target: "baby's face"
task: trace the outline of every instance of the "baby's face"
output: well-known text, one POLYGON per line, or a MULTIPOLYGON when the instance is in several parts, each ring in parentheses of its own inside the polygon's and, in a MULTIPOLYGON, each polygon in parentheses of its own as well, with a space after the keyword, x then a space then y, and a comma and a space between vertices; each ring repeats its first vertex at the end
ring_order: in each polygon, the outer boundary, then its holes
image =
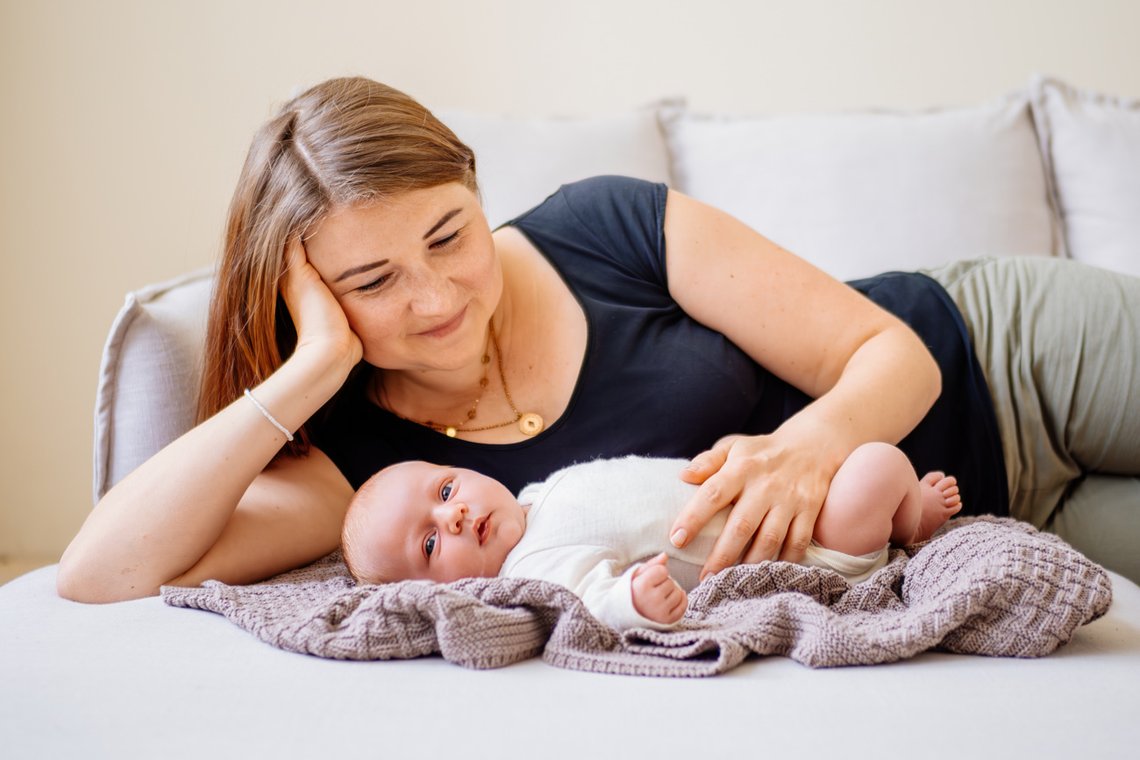
POLYGON ((513 495, 498 481, 473 471, 421 462, 405 462, 387 468, 376 476, 365 496, 365 509, 358 541, 363 558, 355 558, 356 566, 367 572, 367 566, 375 567, 387 579, 425 579, 446 582, 468 577, 492 577, 497 575, 507 555, 523 535, 526 524, 525 512, 513 495))

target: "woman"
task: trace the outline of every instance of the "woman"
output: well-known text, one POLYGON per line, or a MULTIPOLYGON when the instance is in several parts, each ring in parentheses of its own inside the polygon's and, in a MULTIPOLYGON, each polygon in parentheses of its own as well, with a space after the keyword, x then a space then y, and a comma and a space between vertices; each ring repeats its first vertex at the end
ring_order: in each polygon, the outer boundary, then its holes
MULTIPOLYGON (((632 453, 693 458, 686 479, 703 484, 674 527, 673 541, 682 546, 714 512, 730 507, 728 523, 704 569, 707 574, 738 561, 801 558, 833 473, 852 450, 866 441, 900 442, 919 469, 943 467, 958 474, 968 509, 1032 515, 1057 494, 1042 497, 1035 441, 1057 439, 1053 429, 1020 430, 1026 389, 1001 377, 1008 348, 997 344, 986 317, 1000 320, 1005 304, 988 303, 990 270, 1037 285, 1036 265, 968 264, 939 274, 973 318, 965 323, 945 291, 927 277, 896 275, 857 284, 868 297, 837 282, 726 215, 661 186, 609 177, 568 186, 508 226, 490 232, 479 205, 473 153, 408 96, 365 79, 324 82, 289 103, 256 136, 235 194, 209 322, 199 424, 106 493, 60 561, 60 595, 92 602, 153 595, 161 584, 192 585, 208 578, 247 583, 311 561, 334 549, 352 489, 392 460, 423 459, 476 468, 517 488, 573 461, 632 453), (981 341, 977 366, 968 333, 981 341)), ((1070 393, 1079 405, 1120 423, 1091 467, 1063 427, 1062 490, 1088 469, 1140 473, 1137 422, 1117 413, 1135 406, 1139 367, 1106 398, 1070 393)), ((1128 311, 1128 345, 1136 346, 1138 281, 1082 270, 1075 279, 1109 280, 1128 311)), ((1072 345, 1053 335, 1040 350, 1072 345)), ((1080 366, 1108 362, 1093 350, 1080 366)), ((1037 403, 1050 423, 1055 403, 1037 403)))

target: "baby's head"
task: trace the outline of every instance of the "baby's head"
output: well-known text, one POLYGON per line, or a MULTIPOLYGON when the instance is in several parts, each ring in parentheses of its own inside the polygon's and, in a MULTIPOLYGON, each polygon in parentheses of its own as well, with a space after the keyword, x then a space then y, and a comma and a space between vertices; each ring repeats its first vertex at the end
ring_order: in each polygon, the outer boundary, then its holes
POLYGON ((395 464, 380 471, 361 486, 350 503, 342 532, 343 555, 352 575, 360 582, 378 583, 409 579, 425 579, 446 582, 468 577, 492 577, 497 575, 508 553, 518 542, 526 528, 526 513, 508 489, 493 478, 468 470, 415 461, 395 464))

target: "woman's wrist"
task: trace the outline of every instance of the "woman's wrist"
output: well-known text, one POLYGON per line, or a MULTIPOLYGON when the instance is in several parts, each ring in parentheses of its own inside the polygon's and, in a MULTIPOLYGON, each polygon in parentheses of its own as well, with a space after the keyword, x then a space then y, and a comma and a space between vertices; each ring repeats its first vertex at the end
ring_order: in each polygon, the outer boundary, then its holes
POLYGON ((821 409, 813 409, 811 405, 787 420, 772 433, 772 437, 783 446, 793 449, 810 450, 813 458, 826 470, 832 474, 836 472, 848 456, 861 442, 851 429, 843 429, 840 425, 829 424, 823 417, 821 409))
POLYGON ((325 390, 330 398, 342 386, 361 359, 360 345, 332 345, 324 343, 300 343, 282 367, 289 366, 295 372, 310 379, 316 391, 325 390))
POLYGON ((341 389, 354 364, 349 364, 350 357, 332 352, 320 351, 313 347, 299 347, 280 368, 256 387, 250 389, 260 405, 286 430, 294 432, 298 429, 341 389))

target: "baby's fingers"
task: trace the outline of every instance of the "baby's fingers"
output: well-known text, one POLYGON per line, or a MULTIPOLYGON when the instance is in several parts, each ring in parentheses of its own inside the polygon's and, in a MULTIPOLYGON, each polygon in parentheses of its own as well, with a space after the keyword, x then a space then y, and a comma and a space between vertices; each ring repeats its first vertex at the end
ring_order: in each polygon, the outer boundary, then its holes
POLYGON ((639 577, 651 567, 665 566, 668 556, 664 551, 659 554, 635 567, 632 577, 635 579, 639 577))
POLYGON ((635 570, 633 578, 642 587, 648 590, 659 586, 670 578, 668 571, 665 567, 660 564, 653 564, 645 563, 635 570))
POLYGON ((673 606, 669 612, 670 622, 675 622, 682 617, 687 609, 688 598, 686 592, 678 587, 678 593, 673 606))

